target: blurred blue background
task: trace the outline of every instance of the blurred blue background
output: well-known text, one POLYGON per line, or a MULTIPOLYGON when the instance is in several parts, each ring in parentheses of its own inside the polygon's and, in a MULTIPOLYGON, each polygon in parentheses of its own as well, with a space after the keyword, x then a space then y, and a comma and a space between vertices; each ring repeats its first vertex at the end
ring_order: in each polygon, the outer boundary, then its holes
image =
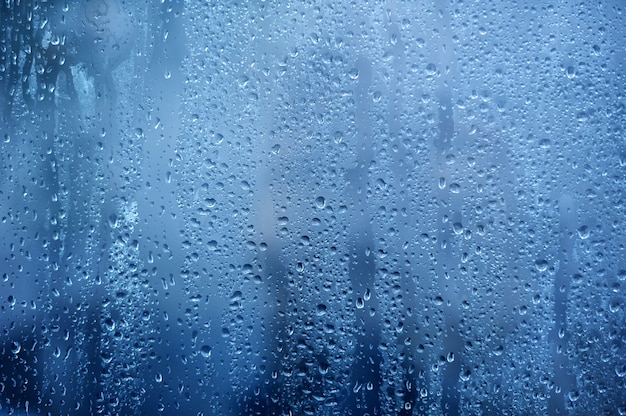
POLYGON ((624 290, 626 275, 626 162, 625 5, 619 0, 585 1, 243 1, 5 0, 0 6, 0 277, 0 414, 109 415, 607 415, 626 414, 626 336, 624 290))

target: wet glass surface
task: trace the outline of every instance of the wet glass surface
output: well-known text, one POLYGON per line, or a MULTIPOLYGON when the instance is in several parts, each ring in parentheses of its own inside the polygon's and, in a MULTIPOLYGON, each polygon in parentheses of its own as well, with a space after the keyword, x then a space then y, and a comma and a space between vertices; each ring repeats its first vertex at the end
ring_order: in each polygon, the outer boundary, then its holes
POLYGON ((131 1, 113 0, 61 1, 5 0, 0 7, 0 415, 182 414, 197 415, 551 415, 626 414, 626 227, 626 159, 625 8, 621 1, 574 2, 436 1, 131 1))

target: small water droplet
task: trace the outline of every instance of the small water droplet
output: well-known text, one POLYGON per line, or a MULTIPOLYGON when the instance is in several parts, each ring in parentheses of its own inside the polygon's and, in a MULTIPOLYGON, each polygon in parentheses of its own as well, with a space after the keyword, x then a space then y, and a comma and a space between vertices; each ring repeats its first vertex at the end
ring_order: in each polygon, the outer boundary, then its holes
POLYGON ((547 149, 550 148, 551 144, 551 142, 548 138, 544 138, 539 141, 539 147, 543 149, 547 149))
POLYGON ((104 320, 104 324, 105 328, 109 331, 111 331, 115 330, 116 326, 115 321, 111 318, 107 318, 104 320))
POLYGON ((432 76, 436 75, 437 71, 437 68, 435 64, 433 63, 429 63, 426 67, 426 74, 430 76, 432 76))
POLYGON ((577 401, 580 397, 580 392, 577 390, 573 390, 569 392, 568 393, 568 399, 573 402, 577 401))
POLYGON ((317 314, 318 316, 322 316, 326 314, 327 310, 327 308, 325 304, 318 304, 317 307, 317 314))
POLYGON ((117 228, 119 224, 118 225, 118 220, 116 215, 115 214, 111 214, 108 219, 109 225, 112 228, 117 228))

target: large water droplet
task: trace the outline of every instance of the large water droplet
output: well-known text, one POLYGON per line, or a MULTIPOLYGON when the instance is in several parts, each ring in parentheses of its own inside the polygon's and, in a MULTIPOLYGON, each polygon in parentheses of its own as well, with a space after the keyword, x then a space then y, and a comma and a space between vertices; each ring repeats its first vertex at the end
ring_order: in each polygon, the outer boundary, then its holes
POLYGON ((200 351, 201 355, 205 358, 209 358, 211 356, 212 348, 207 345, 202 345, 200 349, 200 351))
POLYGON ((535 261, 535 266, 538 271, 542 272, 546 271, 549 265, 549 263, 544 259, 539 259, 535 261))

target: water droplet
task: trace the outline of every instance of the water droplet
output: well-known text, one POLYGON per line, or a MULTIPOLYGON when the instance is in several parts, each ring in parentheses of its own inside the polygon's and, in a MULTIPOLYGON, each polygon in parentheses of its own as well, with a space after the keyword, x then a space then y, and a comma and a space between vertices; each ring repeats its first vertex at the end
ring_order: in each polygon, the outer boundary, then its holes
POLYGON ((104 328, 105 326, 106 330, 111 331, 115 330, 116 326, 115 321, 111 318, 106 318, 104 321, 104 328))
POLYGON ((243 88, 247 86, 249 82, 249 77, 245 75, 243 75, 239 77, 238 82, 239 87, 243 88))
POLYGON ((211 356, 212 348, 207 345, 203 345, 202 347, 201 345, 200 351, 201 355, 205 358, 209 358, 211 356))
POLYGON ((546 271, 549 265, 549 264, 546 260, 542 259, 539 259, 535 261, 535 265, 536 269, 540 272, 542 272, 546 271))
POLYGON ((461 381, 467 381, 469 380, 471 375, 471 371, 468 369, 466 369, 460 373, 459 377, 461 381))
POLYGON ((580 392, 577 390, 573 390, 569 392, 568 393, 568 399, 573 402, 577 401, 580 397, 580 392))
POLYGON ((437 68, 435 64, 433 63, 429 63, 426 67, 426 74, 430 76, 432 76, 436 75, 437 71, 437 68))
POLYGON ((118 223, 118 219, 116 215, 115 214, 111 214, 108 219, 109 226, 112 228, 117 228, 119 224, 118 223))
POLYGON ((621 303, 617 300, 612 300, 609 304, 609 310, 611 313, 615 313, 619 311, 621 309, 620 304, 621 303))
POLYGON ((550 148, 551 144, 551 142, 548 138, 544 138, 539 141, 539 147, 543 149, 547 149, 550 148))
POLYGON ((317 314, 318 316, 322 316, 326 314, 327 310, 327 308, 325 304, 318 304, 317 307, 317 314))
POLYGON ((107 351, 103 351, 100 355, 102 360, 104 364, 109 364, 113 359, 113 355, 111 352, 107 351))
POLYGON ((237 290, 232 293, 230 300, 231 303, 235 302, 239 302, 242 300, 243 296, 241 291, 237 290))
POLYGON ((501 345, 499 345, 493 350, 493 354, 496 356, 501 356, 504 350, 504 347, 501 345))

